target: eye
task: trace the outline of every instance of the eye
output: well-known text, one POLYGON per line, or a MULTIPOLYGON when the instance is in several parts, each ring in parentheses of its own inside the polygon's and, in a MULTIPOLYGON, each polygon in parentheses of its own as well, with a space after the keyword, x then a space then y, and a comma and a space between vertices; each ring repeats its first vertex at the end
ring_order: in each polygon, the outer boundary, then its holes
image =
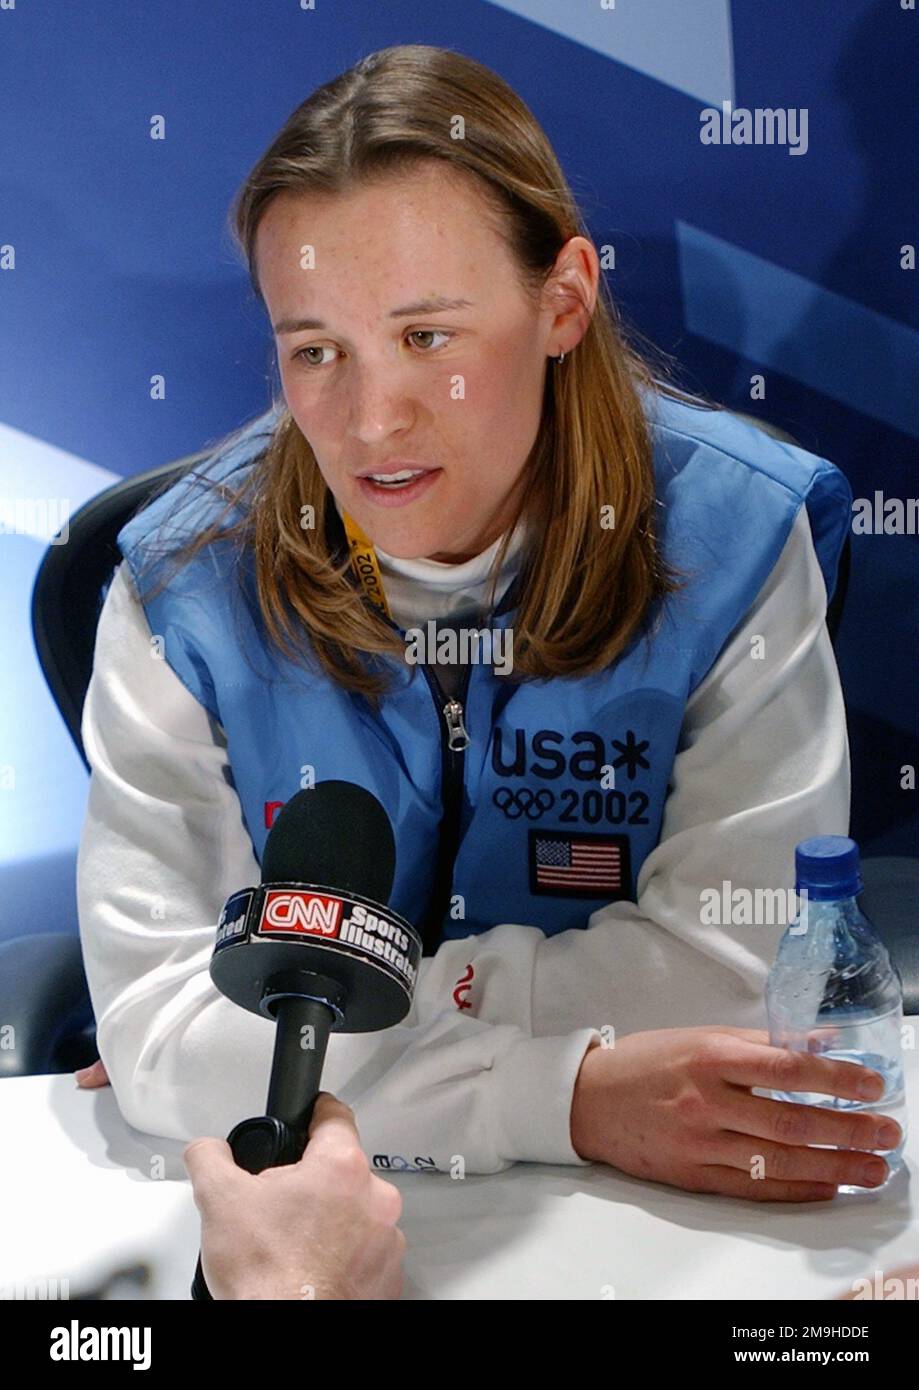
POLYGON ((448 338, 452 335, 442 330, 413 330, 407 335, 411 338, 415 338, 419 336, 425 336, 429 337, 438 335, 444 338, 448 338))
POLYGON ((293 355, 294 360, 300 361, 306 366, 310 368, 321 366, 323 363, 307 358, 305 354, 313 352, 322 352, 328 349, 321 345, 309 345, 295 352, 293 355))

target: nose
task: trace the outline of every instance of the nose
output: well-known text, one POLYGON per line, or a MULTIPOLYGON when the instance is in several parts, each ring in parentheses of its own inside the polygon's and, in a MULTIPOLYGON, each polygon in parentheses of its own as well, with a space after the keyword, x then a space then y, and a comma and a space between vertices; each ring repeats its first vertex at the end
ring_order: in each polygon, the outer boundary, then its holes
POLYGON ((370 445, 409 428, 413 418, 412 406, 405 389, 403 364, 397 361, 384 363, 377 362, 355 366, 348 387, 350 395, 348 414, 352 437, 361 442, 370 445))

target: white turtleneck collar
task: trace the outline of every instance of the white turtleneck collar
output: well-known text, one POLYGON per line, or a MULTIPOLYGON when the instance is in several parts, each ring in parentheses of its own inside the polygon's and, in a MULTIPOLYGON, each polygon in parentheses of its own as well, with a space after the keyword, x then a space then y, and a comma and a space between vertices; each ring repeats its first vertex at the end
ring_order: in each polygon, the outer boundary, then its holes
MULTIPOLYGON (((425 558, 407 559, 392 556, 376 547, 386 595, 394 621, 403 627, 413 626, 432 618, 439 619, 485 608, 490 589, 489 574, 503 537, 499 537, 485 550, 468 560, 453 564, 425 558)), ((519 570, 525 530, 522 520, 514 530, 497 585, 495 603, 499 602, 519 570)))

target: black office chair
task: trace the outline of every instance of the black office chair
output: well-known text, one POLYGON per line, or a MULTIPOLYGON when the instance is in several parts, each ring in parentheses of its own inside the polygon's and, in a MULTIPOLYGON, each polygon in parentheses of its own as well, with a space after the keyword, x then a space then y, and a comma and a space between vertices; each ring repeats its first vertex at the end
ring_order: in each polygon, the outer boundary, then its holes
MULTIPOLYGON (((31 614, 34 642, 45 679, 84 764, 89 770, 81 735, 82 712, 92 669, 97 622, 108 587, 121 557, 115 539, 122 526, 157 491, 212 454, 206 450, 120 481, 91 499, 70 518, 67 545, 49 545, 33 585, 31 614)), ((47 1074, 74 1070, 96 1059, 95 1027, 77 934, 44 931, 0 942, 0 1017, 15 1028, 16 1049, 0 1050, 0 1076, 47 1074)))
POLYGON ((45 679, 81 757, 89 772, 81 732, 82 711, 92 670, 96 627, 111 578, 122 558, 115 540, 121 528, 153 495, 212 454, 206 450, 180 460, 161 465, 110 486, 88 502, 70 519, 67 545, 50 545, 35 579, 32 596, 32 626, 35 645, 45 679))

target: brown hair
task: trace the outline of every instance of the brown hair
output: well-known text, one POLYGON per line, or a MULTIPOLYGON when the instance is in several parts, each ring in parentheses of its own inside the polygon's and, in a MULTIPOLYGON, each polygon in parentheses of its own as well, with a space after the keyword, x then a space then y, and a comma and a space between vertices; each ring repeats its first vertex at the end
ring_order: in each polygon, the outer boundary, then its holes
MULTIPOLYGON (((491 600, 514 524, 524 517, 527 537, 514 624, 513 680, 590 673, 609 666, 639 630, 655 600, 680 588, 682 576, 663 561, 657 546, 651 437, 638 390, 644 388, 710 408, 719 407, 676 386, 672 359, 624 327, 601 275, 598 298, 586 334, 562 366, 549 365, 539 434, 527 463, 519 507, 499 546, 492 572, 491 600), (613 529, 599 526, 603 506, 612 506, 613 529)), ((445 48, 410 44, 380 49, 318 89, 293 112, 234 200, 233 231, 248 264, 252 288, 260 298, 254 243, 260 219, 276 194, 337 193, 435 158, 473 177, 513 254, 523 286, 536 296, 567 239, 587 234, 568 184, 545 134, 523 100, 490 68, 445 48), (464 139, 450 138, 457 112, 465 119, 464 139)), ((173 554, 180 565, 217 537, 253 547, 259 607, 270 639, 288 658, 318 663, 339 685, 375 700, 389 685, 385 670, 374 676, 360 654, 404 654, 403 641, 364 597, 351 575, 348 551, 331 552, 326 528, 335 504, 310 446, 279 396, 274 403, 279 415, 268 445, 218 518, 173 554), (221 526, 228 511, 242 504, 244 518, 229 528, 221 526), (305 531, 301 521, 308 506, 315 525, 305 531)))

